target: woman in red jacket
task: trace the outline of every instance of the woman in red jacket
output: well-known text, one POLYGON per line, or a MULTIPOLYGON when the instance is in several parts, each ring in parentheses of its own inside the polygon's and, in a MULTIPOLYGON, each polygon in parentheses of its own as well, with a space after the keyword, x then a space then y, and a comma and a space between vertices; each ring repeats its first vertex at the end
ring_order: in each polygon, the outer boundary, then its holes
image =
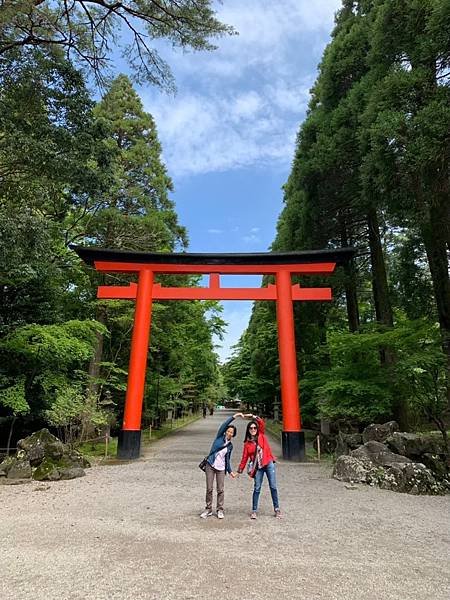
POLYGON ((265 432, 265 423, 263 419, 257 416, 249 414, 244 416, 252 419, 247 426, 245 437, 242 458, 238 470, 238 474, 242 473, 249 461, 248 473, 250 477, 254 478, 254 488, 252 502, 252 508, 251 519, 256 519, 259 499, 264 474, 266 474, 269 484, 274 510, 275 516, 280 518, 281 514, 278 497, 275 467, 275 459, 265 432))

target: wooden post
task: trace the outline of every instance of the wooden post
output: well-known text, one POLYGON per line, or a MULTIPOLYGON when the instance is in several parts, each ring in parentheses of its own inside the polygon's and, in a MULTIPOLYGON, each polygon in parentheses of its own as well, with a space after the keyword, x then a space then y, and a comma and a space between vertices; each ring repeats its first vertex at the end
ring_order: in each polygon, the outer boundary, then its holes
POLYGON ((320 435, 317 435, 317 451, 318 459, 319 463, 321 459, 321 454, 320 439, 320 435))

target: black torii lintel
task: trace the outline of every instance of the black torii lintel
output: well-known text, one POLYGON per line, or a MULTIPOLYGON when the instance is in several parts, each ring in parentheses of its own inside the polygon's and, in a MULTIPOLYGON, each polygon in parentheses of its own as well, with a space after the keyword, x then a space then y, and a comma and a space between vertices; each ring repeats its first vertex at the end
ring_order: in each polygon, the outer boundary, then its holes
POLYGON ((108 249, 97 247, 85 247, 73 245, 69 247, 76 252, 84 262, 93 266, 95 261, 134 263, 202 265, 231 265, 286 264, 332 262, 341 265, 351 260, 357 251, 353 248, 344 248, 287 252, 234 253, 152 253, 133 251, 108 249))

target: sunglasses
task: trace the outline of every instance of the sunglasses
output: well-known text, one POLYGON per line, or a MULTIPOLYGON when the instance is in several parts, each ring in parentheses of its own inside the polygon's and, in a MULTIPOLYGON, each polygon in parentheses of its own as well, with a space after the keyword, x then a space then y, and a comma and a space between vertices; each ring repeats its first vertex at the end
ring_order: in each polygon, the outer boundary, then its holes
POLYGON ((249 429, 257 429, 257 427, 255 426, 250 426, 249 429))

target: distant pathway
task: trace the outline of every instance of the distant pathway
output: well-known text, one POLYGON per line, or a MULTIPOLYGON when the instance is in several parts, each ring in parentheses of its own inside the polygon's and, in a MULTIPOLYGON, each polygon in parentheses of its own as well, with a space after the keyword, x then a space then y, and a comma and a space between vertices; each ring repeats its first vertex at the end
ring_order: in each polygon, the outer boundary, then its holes
MULTIPOLYGON (((143 459, 133 463, 91 468, 85 478, 69 481, 0 487, 0 598, 7 600, 311 600, 448 600, 450 596, 450 497, 416 497, 361 486, 353 490, 330 478, 326 466, 278 462, 278 479, 281 504, 285 517, 281 522, 273 517, 266 480, 261 495, 261 515, 255 523, 249 519, 252 482, 244 474, 238 481, 226 480, 224 521, 212 517, 205 521, 197 516, 204 506, 204 475, 197 467, 221 421, 229 414, 223 413, 202 419, 151 446, 143 459)), ((237 420, 238 431, 232 464, 238 465, 245 422, 237 420)), ((274 441, 274 449, 279 456, 280 449, 274 441)))

